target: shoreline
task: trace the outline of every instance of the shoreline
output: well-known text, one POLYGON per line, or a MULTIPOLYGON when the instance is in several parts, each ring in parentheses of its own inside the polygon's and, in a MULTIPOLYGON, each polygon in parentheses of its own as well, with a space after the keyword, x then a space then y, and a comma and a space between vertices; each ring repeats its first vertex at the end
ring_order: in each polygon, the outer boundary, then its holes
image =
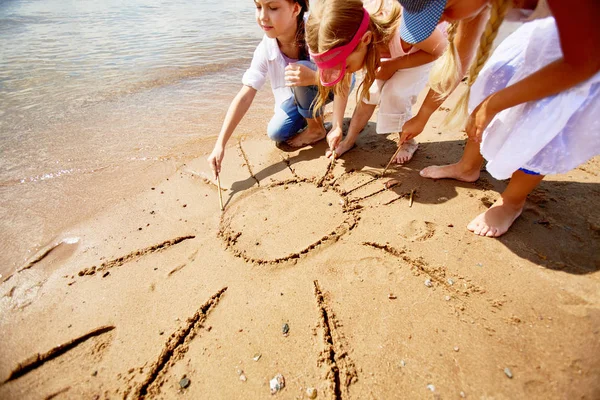
MULTIPOLYGON (((89 143, 84 143, 80 150, 72 155, 61 149, 54 157, 60 159, 60 170, 77 171, 73 173, 59 174, 48 179, 20 182, 20 180, 7 181, 0 188, 6 203, 0 212, 3 221, 2 241, 9 245, 0 258, 0 281, 29 262, 42 249, 64 236, 74 227, 116 203, 123 202, 137 194, 149 185, 157 183, 176 171, 183 163, 211 150, 228 105, 240 84, 227 86, 211 106, 219 112, 199 110, 195 113, 180 107, 186 104, 172 104, 158 116, 169 123, 153 123, 155 103, 176 101, 177 88, 162 88, 159 95, 141 94, 125 98, 114 104, 101 104, 82 113, 79 120, 48 126, 46 136, 67 132, 75 141, 80 130, 91 130, 89 143), (135 111, 126 116, 110 116, 113 109, 127 109, 136 106, 135 111), (146 134, 138 133, 131 139, 119 139, 130 135, 129 126, 146 134), (112 140, 104 145, 104 136, 112 140), (118 151, 118 157, 113 154, 113 150, 118 151)), ((269 117, 272 96, 267 86, 257 97, 252 108, 235 134, 262 137, 262 132, 256 133, 255 126, 266 126, 269 117)), ((48 170, 40 170, 31 176, 48 175, 48 170)), ((76 146, 78 142, 72 141, 68 146, 76 146)))

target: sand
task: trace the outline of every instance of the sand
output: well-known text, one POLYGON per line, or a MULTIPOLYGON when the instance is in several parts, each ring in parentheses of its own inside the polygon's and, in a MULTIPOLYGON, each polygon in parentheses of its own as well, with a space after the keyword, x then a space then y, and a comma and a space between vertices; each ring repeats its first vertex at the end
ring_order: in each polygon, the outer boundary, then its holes
POLYGON ((286 384, 273 398, 308 399, 307 388, 316 388, 317 399, 468 398, 599 399, 600 393, 600 160, 596 158, 568 174, 546 178, 531 196, 524 211, 509 232, 499 239, 481 238, 466 230, 467 223, 497 199, 507 182, 494 180, 486 171, 476 183, 425 180, 417 172, 427 165, 457 161, 465 144, 461 132, 441 132, 437 127, 448 110, 444 105, 418 140, 421 145, 410 164, 391 167, 384 178, 379 176, 394 151, 396 135, 377 135, 371 121, 354 149, 333 165, 324 157, 325 143, 290 152, 280 150, 264 137, 261 125, 254 136, 233 138, 228 148, 221 178, 225 211, 221 214, 216 190, 204 154, 180 167, 171 177, 75 226, 40 251, 0 285, 0 399, 62 399, 165 398, 257 399, 271 397, 269 381, 280 373, 286 384))

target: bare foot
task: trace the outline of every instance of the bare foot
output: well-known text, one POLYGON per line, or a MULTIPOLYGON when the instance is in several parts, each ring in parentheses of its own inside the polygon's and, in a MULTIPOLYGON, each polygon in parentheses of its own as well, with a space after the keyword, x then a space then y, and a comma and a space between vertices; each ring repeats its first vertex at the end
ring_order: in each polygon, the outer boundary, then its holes
POLYGON ((400 145, 400 150, 393 161, 399 164, 403 164, 409 161, 412 157, 416 151, 418 147, 418 143, 414 139, 410 139, 400 145))
MULTIPOLYGON (((338 158, 343 154, 352 149, 355 145, 354 143, 351 143, 346 140, 342 140, 338 145, 335 150, 336 156, 336 158, 338 158)), ((327 158, 329 158, 333 155, 331 150, 327 150, 326 155, 327 158)))
POLYGON ((523 210, 524 202, 512 203, 500 198, 486 211, 475 218, 467 225, 467 229, 480 236, 493 237, 498 237, 505 233, 510 227, 523 210))
POLYGON ((306 146, 317 142, 325 138, 327 133, 324 128, 316 129, 310 129, 308 128, 303 131, 287 141, 286 142, 289 146, 297 148, 306 146))
POLYGON ((447 178, 467 182, 474 182, 480 177, 480 169, 478 168, 474 169, 466 168, 459 161, 459 163, 442 166, 433 166, 427 167, 420 171, 420 176, 431 179, 443 179, 447 178))

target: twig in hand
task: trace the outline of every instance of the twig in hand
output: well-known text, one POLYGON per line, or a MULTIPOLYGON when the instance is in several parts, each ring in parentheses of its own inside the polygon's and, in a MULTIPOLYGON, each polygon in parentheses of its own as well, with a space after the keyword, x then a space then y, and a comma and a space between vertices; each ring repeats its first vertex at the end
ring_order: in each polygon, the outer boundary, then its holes
POLYGON ((397 149, 391 158, 387 165, 383 171, 380 176, 382 177, 388 169, 391 164, 401 149, 401 141, 400 143, 401 136, 401 132, 399 132, 398 147, 397 149))
POLYGON ((217 182, 219 194, 219 198, 220 210, 223 211, 224 211, 223 201, 222 196, 221 186, 220 179, 220 175, 217 175, 217 182))

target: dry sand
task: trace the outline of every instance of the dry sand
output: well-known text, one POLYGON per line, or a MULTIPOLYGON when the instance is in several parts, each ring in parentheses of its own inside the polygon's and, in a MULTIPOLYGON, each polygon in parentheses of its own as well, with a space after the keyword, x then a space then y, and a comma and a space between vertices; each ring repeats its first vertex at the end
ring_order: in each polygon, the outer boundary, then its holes
POLYGON ((257 137, 233 139, 224 161, 222 180, 225 212, 221 215, 216 187, 211 182, 205 155, 183 166, 171 178, 69 230, 0 285, 0 383, 1 399, 97 399, 130 398, 251 399, 270 398, 269 380, 282 373, 286 386, 273 398, 308 399, 307 388, 316 388, 318 399, 469 398, 600 399, 600 160, 596 158, 568 174, 547 178, 532 195, 525 210, 509 232, 500 239, 479 238, 465 229, 467 223, 496 199, 506 184, 484 173, 476 184, 422 179, 417 172, 427 165, 457 161, 465 144, 461 133, 443 132, 436 128, 447 111, 442 107, 419 139, 421 146, 407 166, 394 166, 383 179, 378 176, 394 150, 396 136, 375 135, 372 121, 355 147, 332 167, 324 156, 325 144, 286 153, 261 136, 264 127, 257 127, 257 137), (383 183, 396 178, 399 184, 387 190, 383 183), (412 208, 408 199, 414 189, 412 208))

